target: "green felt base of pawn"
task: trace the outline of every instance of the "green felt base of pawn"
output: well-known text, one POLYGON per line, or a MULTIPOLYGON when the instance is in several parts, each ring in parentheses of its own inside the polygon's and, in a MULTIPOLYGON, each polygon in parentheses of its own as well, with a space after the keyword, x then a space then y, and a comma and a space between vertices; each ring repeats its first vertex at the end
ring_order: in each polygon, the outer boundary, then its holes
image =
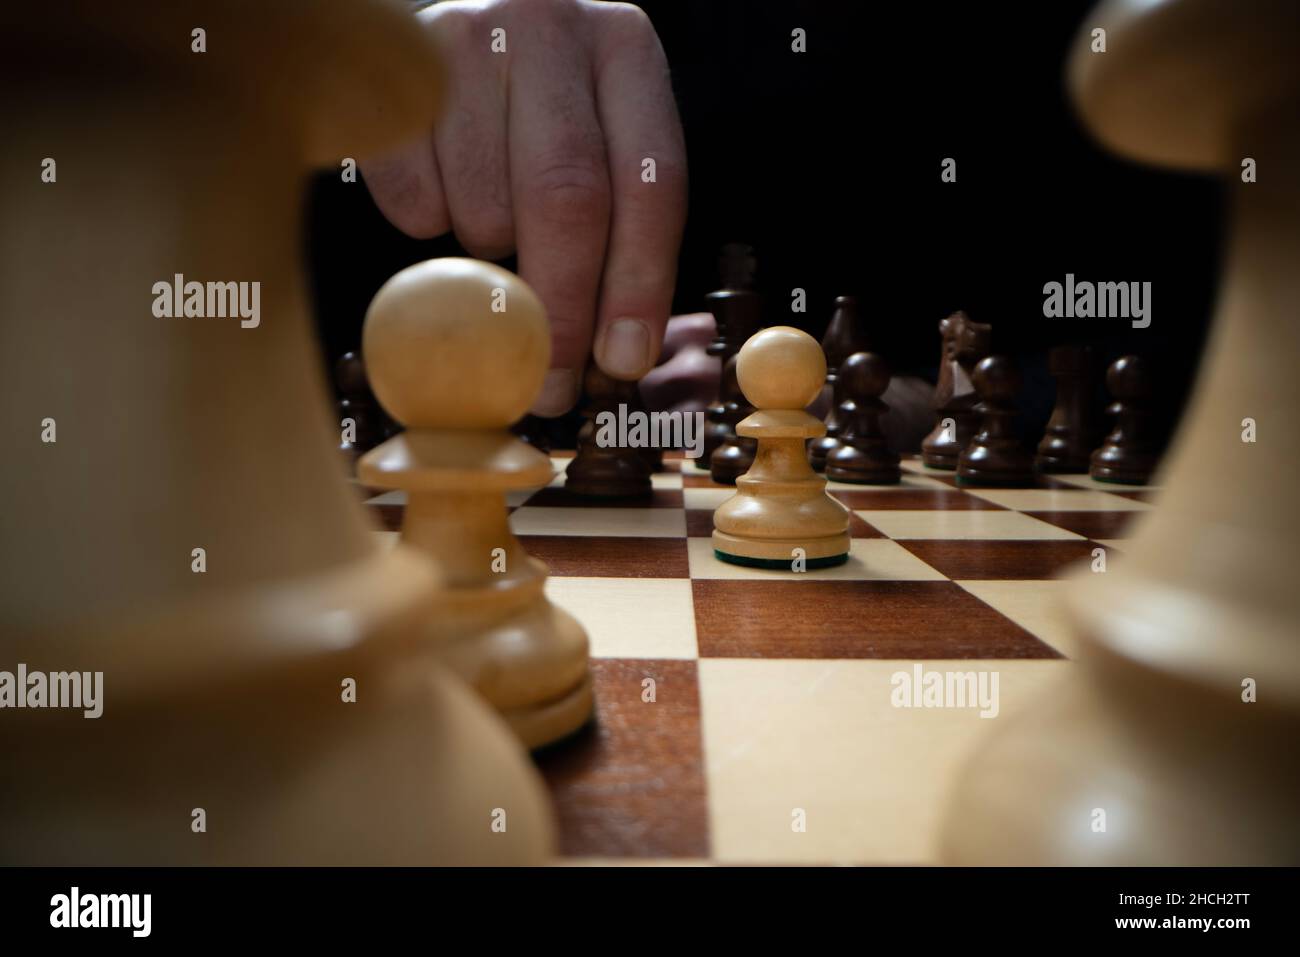
MULTIPOLYGON (((736 565, 757 568, 792 571, 793 559, 762 559, 730 554, 714 549, 714 554, 719 560, 736 565)), ((823 557, 804 559, 804 567, 810 570, 837 566, 846 563, 848 559, 848 553, 823 557)))

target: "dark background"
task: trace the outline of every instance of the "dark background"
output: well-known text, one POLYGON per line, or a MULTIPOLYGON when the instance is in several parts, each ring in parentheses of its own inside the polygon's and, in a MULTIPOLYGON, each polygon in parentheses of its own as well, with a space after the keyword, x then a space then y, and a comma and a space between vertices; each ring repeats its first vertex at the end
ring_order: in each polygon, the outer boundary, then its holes
MULTIPOLYGON (((1026 377, 1021 424, 1027 437, 1041 432, 1054 396, 1045 351, 1058 342, 1094 342, 1105 361, 1127 352, 1142 354, 1153 368, 1165 417, 1177 414, 1193 375, 1213 304, 1222 229, 1222 189, 1216 180, 1141 167, 1105 154, 1081 129, 1065 96, 1062 70, 1071 41, 1093 4, 1067 0, 1015 3, 777 3, 766 0, 649 0, 641 4, 658 29, 670 63, 687 141, 691 180, 689 217, 681 254, 675 313, 701 310, 705 293, 719 285, 716 264, 720 244, 735 240, 755 246, 769 322, 800 325, 820 337, 837 294, 859 294, 878 347, 896 371, 934 376, 940 350, 937 322, 957 308, 994 327, 994 350, 1016 356, 1026 377), (1070 271, 1080 280, 1152 282, 1153 322, 1135 331, 1125 319, 1051 320, 1042 317, 1043 283, 1063 280, 1070 271), (791 289, 807 290, 808 313, 790 314, 791 289), (940 182, 940 161, 957 159, 957 183, 940 182), (807 30, 807 53, 791 52, 791 29, 807 30)), ((409 240, 381 218, 362 183, 342 184, 335 169, 314 181, 310 199, 310 256, 315 304, 327 363, 358 344, 365 308, 377 288, 397 269, 429 257, 463 253, 453 239, 409 240)))

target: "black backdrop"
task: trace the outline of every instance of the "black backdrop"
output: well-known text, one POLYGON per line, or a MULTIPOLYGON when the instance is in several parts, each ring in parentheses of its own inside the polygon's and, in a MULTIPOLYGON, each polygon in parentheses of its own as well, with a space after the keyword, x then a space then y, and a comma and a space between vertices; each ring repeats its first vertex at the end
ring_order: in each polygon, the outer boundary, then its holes
MULTIPOLYGON (((676 312, 699 310, 704 293, 717 286, 716 261, 720 244, 738 240, 755 245, 770 321, 800 325, 820 336, 837 293, 859 294, 883 352, 896 370, 933 376, 939 350, 937 321, 958 307, 994 327, 994 348, 1018 356, 1026 376, 1025 434, 1039 430, 1050 409, 1052 386, 1045 369, 1044 350, 1057 342, 1092 341, 1106 358, 1137 351, 1155 364, 1168 412, 1178 409, 1199 356, 1216 286, 1222 222, 1222 187, 1213 179, 1144 168, 1107 155, 1079 128, 1062 85, 1065 53, 1092 4, 1070 1, 1008 3, 780 3, 760 0, 649 0, 641 4, 656 25, 668 55, 686 134, 691 180, 689 220, 681 254, 676 312), (1048 320, 1042 316, 1043 284, 1067 274, 1095 281, 1151 281, 1153 310, 1151 328, 1135 331, 1123 320, 1048 320), (807 290, 808 313, 789 313, 791 289, 807 290), (957 183, 940 182, 940 160, 957 159, 957 183), (791 52, 792 28, 807 30, 807 53, 791 52)), ((453 239, 410 241, 382 220, 361 183, 344 185, 335 170, 313 182, 309 213, 310 259, 316 309, 327 362, 357 344, 366 304, 389 274, 420 259, 461 252, 453 239)))

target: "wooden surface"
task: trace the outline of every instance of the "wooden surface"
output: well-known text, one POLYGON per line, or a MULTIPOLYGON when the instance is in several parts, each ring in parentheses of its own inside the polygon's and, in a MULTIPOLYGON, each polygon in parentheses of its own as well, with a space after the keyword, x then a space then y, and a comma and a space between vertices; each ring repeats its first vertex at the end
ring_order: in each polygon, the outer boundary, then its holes
MULTIPOLYGON (((1159 488, 1133 493, 1079 476, 1039 477, 1025 489, 959 490, 952 475, 905 458, 902 484, 879 489, 829 482, 829 493, 853 510, 850 563, 801 575, 737 567, 717 561, 709 543, 714 507, 734 492, 672 453, 647 502, 598 505, 562 487, 567 453, 556 452, 557 478, 546 488, 511 495, 511 522, 525 548, 551 566, 548 594, 585 626, 591 641, 597 719, 578 735, 534 755, 554 798, 563 858, 582 861, 641 860, 820 863, 933 862, 941 810, 960 764, 993 723, 962 709, 900 710, 889 705, 890 675, 919 663, 928 668, 999 672, 1002 716, 1012 715, 1071 666, 1072 640, 1054 612, 1061 593, 1056 571, 1100 546, 1116 564, 1135 519, 1150 511, 1159 488), (789 814, 797 806, 810 814, 807 834, 792 833, 789 814), (646 678, 655 681, 655 702, 641 700, 646 678)), ((393 529, 402 509, 401 495, 359 490, 378 520, 393 529)))

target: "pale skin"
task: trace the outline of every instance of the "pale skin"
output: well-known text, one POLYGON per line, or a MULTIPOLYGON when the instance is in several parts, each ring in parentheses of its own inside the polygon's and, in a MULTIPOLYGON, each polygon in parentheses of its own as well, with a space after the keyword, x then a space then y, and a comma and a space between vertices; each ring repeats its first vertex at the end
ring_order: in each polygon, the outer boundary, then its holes
POLYGON ((658 383, 680 373, 700 384, 718 371, 702 353, 701 317, 677 317, 683 345, 657 370, 671 307, 686 206, 687 177, 685 148, 663 48, 647 16, 635 5, 587 0, 451 0, 418 13, 438 40, 448 77, 448 93, 438 127, 403 148, 361 164, 363 176, 379 209, 392 224, 414 238, 431 238, 452 232, 472 256, 491 260, 517 253, 519 274, 539 294, 550 316, 553 341, 551 369, 533 411, 546 416, 559 415, 575 405, 584 367, 592 356, 605 372, 620 379, 639 379, 654 370, 644 387, 653 395, 658 383), (505 52, 493 52, 494 30, 504 30, 505 52), (645 159, 654 159, 654 182, 644 178, 645 159))

